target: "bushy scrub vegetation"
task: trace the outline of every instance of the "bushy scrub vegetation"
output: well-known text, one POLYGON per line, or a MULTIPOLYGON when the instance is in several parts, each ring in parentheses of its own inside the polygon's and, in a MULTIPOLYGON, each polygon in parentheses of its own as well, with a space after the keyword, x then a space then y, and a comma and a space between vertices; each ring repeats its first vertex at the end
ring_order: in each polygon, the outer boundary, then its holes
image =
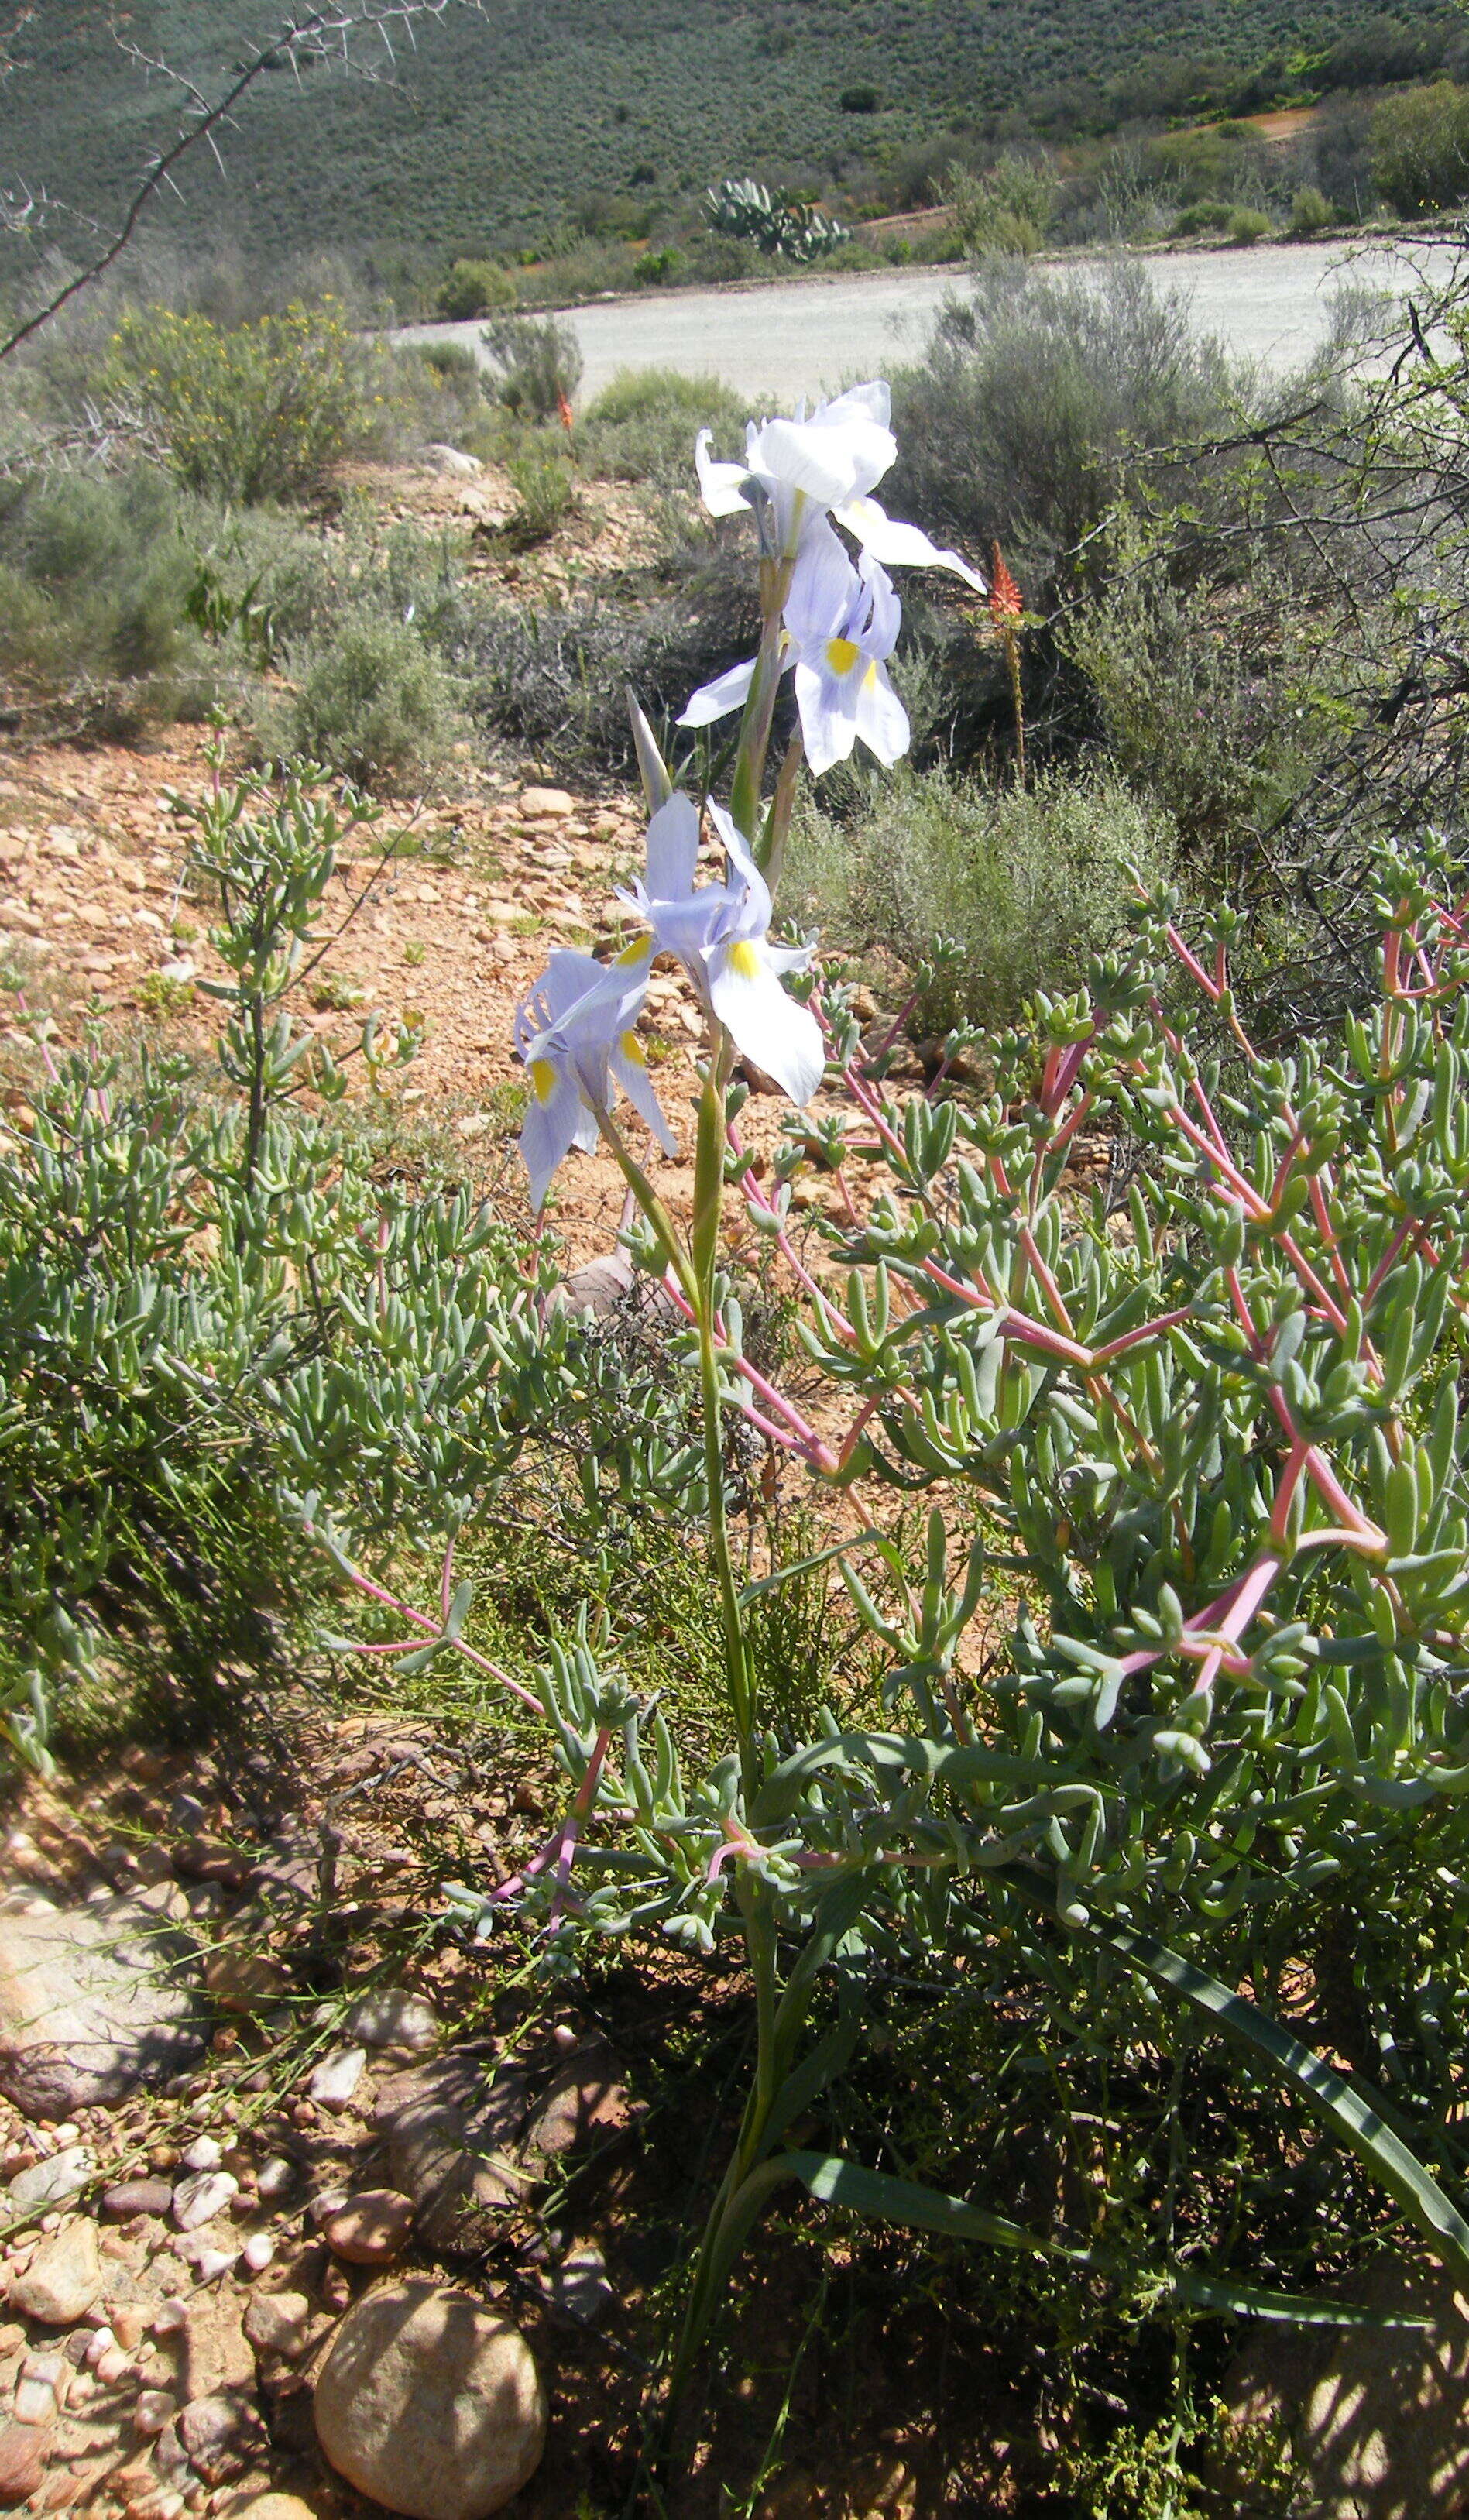
POLYGON ((572 329, 551 317, 537 318, 522 315, 497 318, 483 330, 482 340, 498 371, 497 393, 508 412, 541 424, 568 413, 583 369, 580 347, 572 329))
POLYGON ((201 315, 175 315, 164 307, 127 315, 117 330, 102 388, 157 442, 167 465, 187 486, 232 502, 297 498, 321 486, 334 463, 382 437, 390 373, 368 352, 337 310, 329 303, 315 308, 300 306, 228 331, 201 315))
POLYGON ((188 618, 188 600, 195 573, 184 529, 185 506, 167 478, 152 465, 135 464, 116 473, 90 471, 12 480, 0 496, 0 655, 18 683, 45 689, 75 682, 143 683, 202 653, 188 618))
POLYGON ((1079 978, 1124 923, 1138 879, 1162 878, 1173 856, 1170 823, 1117 780, 1048 774, 1029 788, 982 785, 938 769, 883 787, 863 812, 839 823, 812 811, 798 829, 791 851, 790 891, 823 929, 895 961, 913 997, 912 1022, 925 1036, 939 1037, 960 1022, 997 1030, 1012 1023, 1040 986, 1059 987, 1079 978), (947 949, 934 968, 934 950, 942 941, 947 949))
POLYGON ((875 395, 824 424, 852 460, 836 525, 876 535, 866 490, 907 521, 899 648, 860 584, 825 642, 870 665, 846 720, 820 673, 785 683, 809 512, 780 469, 791 441, 708 380, 623 376, 566 428, 559 330, 506 317, 497 404, 460 362, 394 368, 414 429, 457 410, 550 536, 613 481, 652 549, 562 599, 469 567, 467 534, 380 520, 320 455, 245 489, 242 447, 296 443, 255 324, 190 337, 211 393, 167 395, 125 446, 86 430, 7 487, 0 522, 13 673, 69 705, 78 663, 124 686, 198 668, 260 752, 310 754, 335 774, 209 772, 186 874, 223 967, 218 1072, 138 1042, 39 1060, 0 1144, 0 1463, 6 1738, 24 1757, 137 1705, 335 1663, 470 1701, 562 1777, 563 1806, 516 1871, 446 1884, 436 1919, 549 1980, 647 1967, 717 1989, 734 2026, 698 2197, 708 2223, 648 2351, 650 2434, 687 2449, 728 2282, 780 2200, 807 2240, 978 2320, 1066 2437, 1044 2490, 1081 2509, 1201 2510, 1208 2398, 1239 2318, 1350 2317, 1337 2292, 1382 2240, 1469 2272, 1459 2098, 1465 2015, 1465 1120, 1463 442, 1469 305, 1462 270, 1403 318, 1353 306, 1311 373, 1277 389, 1237 369, 1144 274, 1067 280, 983 259, 894 396, 895 463, 875 395), (527 1089, 512 1103, 539 1200, 571 1141, 596 1133, 627 1194, 640 1299, 595 1322, 558 1301, 555 1204, 533 1244, 520 1184, 481 1210, 446 1158, 426 1178, 381 1151, 415 1033, 363 1015, 349 1067, 288 1011, 321 947, 335 870, 393 848, 350 779, 399 790, 507 742, 517 770, 641 779, 662 832, 611 960, 558 956, 517 1015, 527 1089), (636 1030, 655 944, 686 969, 704 1054, 677 1193, 661 1200, 641 1152, 661 1064, 636 1030), (740 716, 680 727, 691 689, 759 657, 740 716), (689 460, 703 426, 747 494, 700 516, 689 460), (746 1097, 764 1087, 796 1106, 748 1144, 746 1097), (700 831, 725 842, 724 882, 696 882, 700 831))
POLYGON ((1140 265, 1118 263, 1098 285, 1061 273, 1031 277, 1009 259, 980 268, 968 290, 949 299, 928 365, 899 379, 896 406, 901 422, 901 489, 909 505, 955 538, 983 550, 998 535, 1037 592, 1062 555, 1078 550, 1121 496, 1142 489, 1156 450, 1197 441, 1226 410, 1232 382, 1219 347, 1196 334, 1182 293, 1156 287, 1140 265))

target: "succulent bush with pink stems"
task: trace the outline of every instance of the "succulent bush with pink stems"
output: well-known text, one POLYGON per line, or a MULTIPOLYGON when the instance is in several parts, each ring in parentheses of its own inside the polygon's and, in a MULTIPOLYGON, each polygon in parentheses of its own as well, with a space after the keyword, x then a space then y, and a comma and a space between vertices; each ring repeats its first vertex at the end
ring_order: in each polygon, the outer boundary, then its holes
MULTIPOLYGON (((870 494, 892 457, 884 389, 868 386, 812 416, 753 428, 745 466, 699 464, 715 505, 751 511, 765 626, 758 656, 693 707, 743 706, 729 806, 680 791, 642 716, 634 716, 651 822, 647 879, 631 899, 647 932, 605 968, 556 956, 518 1026, 532 1095, 524 1147, 538 1197, 573 1143, 610 1148, 638 1212, 628 1242, 682 1317, 700 1381, 709 1555, 723 1625, 727 1740, 697 1776, 679 1753, 677 1708, 641 1700, 584 1634, 552 1649, 539 1696, 570 1790, 567 1814, 511 1884, 452 1893, 478 1931, 512 1909, 556 1960, 595 1935, 663 1934, 695 1951, 743 1936, 758 2046, 741 2124, 697 2253, 668 2390, 676 2400, 705 2340, 730 2270, 768 2199, 784 2184, 885 2221, 1135 2277, 1104 2233, 1037 2228, 791 2138, 865 2041, 864 1975, 906 1955, 1053 1977, 1079 1963, 1223 2033, 1357 2159, 1457 2276, 1469 2275, 1446 2007, 1408 1964, 1368 1990, 1399 2097, 1299 2041, 1269 2002, 1323 1914, 1414 1944, 1426 1896, 1469 1897, 1464 1797, 1469 1787, 1469 1525, 1458 1398, 1469 1278, 1469 914, 1453 864, 1431 840, 1382 858, 1377 999, 1290 1060, 1259 1054, 1230 990, 1231 915, 1185 935, 1174 896, 1139 897, 1134 928, 1074 998, 1037 1001, 1026 1026, 996 1042, 992 1092, 893 1096, 806 940, 773 944, 770 929, 803 753, 800 723, 771 773, 776 692, 789 663, 824 759, 868 734, 894 749, 885 669, 898 608, 881 558, 969 569, 884 515, 870 494), (859 1729, 835 1706, 794 1746, 770 1729, 748 1638, 753 1602, 812 1562, 743 1581, 732 1536, 725 1427, 734 1416, 852 1505, 824 1556, 881 1655, 885 1729, 859 1729), (657 1136, 668 1132, 642 1068, 635 1019, 655 946, 677 954, 706 1013, 688 1222, 671 1215, 615 1102, 619 1079, 657 1136), (827 1392, 820 1424, 747 1354, 725 1227, 734 1209, 774 1248, 827 1392), (743 1058, 804 1104, 824 1077, 832 1100, 762 1180, 740 1141, 743 1058), (845 1196, 818 1275, 792 1232, 788 1179, 815 1126, 845 1196), (917 1561, 893 1537, 892 1496, 931 1499, 917 1561), (1109 1148, 1111 1192, 1078 1173, 1082 1139, 1109 1148), (714 841, 723 873, 697 882, 700 844, 714 841), (832 525, 862 542, 860 570, 832 525)), ((1165 2245, 1149 2274, 1154 2304, 1345 2321, 1343 2307, 1239 2286, 1165 2245)), ((442 1616, 421 1613, 412 1651, 458 1643, 466 1611, 445 1576, 442 1616)))

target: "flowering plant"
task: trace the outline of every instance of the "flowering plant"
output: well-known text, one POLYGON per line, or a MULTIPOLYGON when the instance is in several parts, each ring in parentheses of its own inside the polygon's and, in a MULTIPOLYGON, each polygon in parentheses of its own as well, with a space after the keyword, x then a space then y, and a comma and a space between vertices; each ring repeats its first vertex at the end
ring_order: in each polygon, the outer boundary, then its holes
MULTIPOLYGON (((811 416, 752 429, 744 468, 698 461, 710 505, 753 512, 764 619, 760 652, 719 703, 743 707, 729 805, 684 794, 634 712, 650 819, 645 878, 625 896, 647 932, 608 967, 558 955, 516 1022, 534 1092, 522 1145, 538 1201, 561 1153, 597 1135, 616 1158, 641 1220, 636 1246, 685 1322, 698 1363, 710 1549, 720 1603, 730 1743, 701 1778, 688 1777, 670 1724, 577 1641, 555 1648, 540 1687, 573 1800, 546 1847, 500 1892, 456 1894, 480 1931, 514 1899, 556 1948, 583 1933, 657 1929, 696 1948, 738 1926, 754 1994, 758 2054, 739 2132, 698 2253, 670 2392, 677 2398, 751 2224, 783 2182, 884 2220, 1093 2268, 1133 2273, 1105 2234, 1029 2229, 964 2199, 790 2141, 793 2128, 861 2046, 863 1973, 913 1952, 1054 1978, 1079 1952, 1221 2030, 1348 2146, 1458 2274, 1469 2272, 1469 2222, 1366 2079, 1328 2062, 1241 1989, 1276 1989, 1313 1913, 1412 1907, 1405 1845, 1430 1830, 1458 1881, 1469 1751, 1469 1540, 1456 1389, 1469 1274, 1469 933, 1449 864, 1431 849, 1383 862, 1381 999, 1335 1039, 1274 1060, 1252 1043, 1231 993, 1229 914, 1190 943, 1172 895, 1139 900, 1135 933, 1074 1000, 1038 1002, 1031 1026, 999 1044, 994 1092, 970 1102, 885 1092, 840 991, 815 977, 810 946, 773 943, 770 926, 804 744, 832 759, 844 733, 886 757, 903 740, 877 675, 897 634, 897 602, 874 555, 974 571, 875 509, 870 488, 891 460, 885 392, 868 385, 811 416), (882 1652, 888 1730, 862 1730, 830 1708, 808 1741, 782 1745, 766 1723, 747 1623, 755 1598, 820 1560, 741 1584, 732 1544, 723 1421, 733 1413, 848 1503, 848 1532, 824 1552, 882 1652), (663 1146, 669 1130, 636 1056, 636 1015, 655 949, 678 958, 705 1013, 690 1215, 675 1220, 613 1109, 615 1081, 663 1146), (747 1355, 723 1232, 732 1199, 784 1265, 844 1431, 823 1430, 747 1355), (787 1156, 768 1187, 739 1139, 742 1058, 804 1107, 829 1078, 841 1102, 813 1122, 841 1199, 823 1277, 792 1239, 787 1156), (933 1496, 916 1567, 875 1509, 882 1491, 933 1496), (1131 1152, 1123 1203, 1077 1179, 1083 1138, 1131 1152), (773 780, 766 777, 777 684, 795 659, 799 720, 773 780), (721 851, 723 880, 696 881, 701 838, 721 851), (817 1988, 835 1990, 835 2020, 812 2035, 817 1988), (870 713, 848 706, 846 642, 870 713), (856 1161, 878 1169, 870 1195, 853 1192, 856 1161)), ((1169 2251, 1148 2280, 1154 2302, 1349 2321, 1351 2311, 1232 2285, 1169 2251)), ((1400 2020, 1398 2044, 1430 2118, 1441 2108, 1433 2041, 1400 2020)))

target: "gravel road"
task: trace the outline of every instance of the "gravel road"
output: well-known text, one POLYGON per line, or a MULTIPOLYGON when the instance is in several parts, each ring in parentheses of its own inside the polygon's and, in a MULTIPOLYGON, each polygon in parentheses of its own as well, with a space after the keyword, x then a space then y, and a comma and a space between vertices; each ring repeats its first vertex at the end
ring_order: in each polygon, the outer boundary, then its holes
MULTIPOLYGON (((646 293, 568 311, 585 358, 582 399, 592 397, 619 368, 660 366, 719 375, 750 397, 787 399, 878 372, 916 353, 946 293, 962 287, 962 273, 952 269, 815 277, 750 288, 646 293)), ((1278 371, 1296 364, 1322 335, 1342 269, 1342 246, 1303 244, 1235 250, 1193 250, 1155 258, 1158 280, 1189 292, 1200 328, 1219 334, 1233 351, 1278 371)), ((1394 259, 1376 252, 1353 264, 1353 275, 1380 288, 1393 285, 1394 259)), ((446 324, 416 329, 402 338, 459 339, 476 347, 478 326, 446 324)), ((1101 266, 1082 260, 1067 267, 1087 273, 1101 266)))

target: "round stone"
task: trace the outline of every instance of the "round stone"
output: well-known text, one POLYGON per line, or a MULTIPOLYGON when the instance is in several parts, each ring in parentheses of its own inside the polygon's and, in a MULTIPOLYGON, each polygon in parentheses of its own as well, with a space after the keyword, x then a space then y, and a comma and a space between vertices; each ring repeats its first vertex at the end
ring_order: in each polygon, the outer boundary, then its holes
POLYGON ((366 2266, 389 2264, 401 2254, 413 2228, 414 2209, 411 2199, 393 2188, 378 2188, 354 2193, 322 2224, 322 2234, 334 2254, 350 2264, 366 2266))
POLYGON ((401 2282, 370 2292, 344 2318, 317 2382, 314 2416, 320 2445, 333 2467, 359 2491, 408 2520, 488 2520, 525 2484, 540 2462, 546 2439, 547 2406, 537 2364, 515 2326, 487 2313, 468 2296, 425 2282, 401 2282))
POLYGON ((79 2218, 63 2227, 36 2251, 25 2273, 11 2285, 11 2303, 22 2316, 53 2326, 71 2326, 94 2306, 104 2287, 96 2226, 79 2218))
POLYGON ((121 2182, 107 2189, 100 2200, 104 2218, 111 2221, 125 2221, 140 2215, 166 2217, 170 2211, 173 2190, 169 2182, 162 2179, 139 2179, 121 2182))

